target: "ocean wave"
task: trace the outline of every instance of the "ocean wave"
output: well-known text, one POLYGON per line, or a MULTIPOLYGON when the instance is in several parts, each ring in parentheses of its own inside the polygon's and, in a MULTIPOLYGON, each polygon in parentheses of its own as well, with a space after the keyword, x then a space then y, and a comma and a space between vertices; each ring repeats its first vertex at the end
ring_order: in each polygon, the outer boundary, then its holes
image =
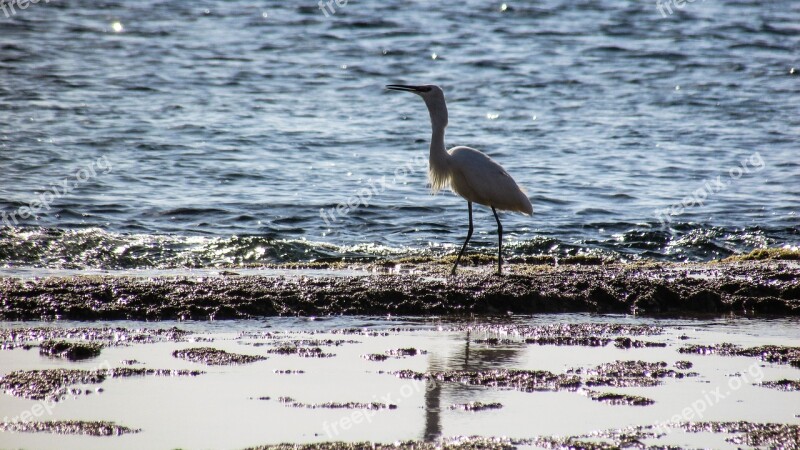
MULTIPOLYGON (((461 242, 445 242, 416 246, 395 247, 376 243, 345 245, 301 239, 281 239, 263 236, 197 236, 112 233, 99 228, 67 229, 36 227, 0 228, 0 266, 7 268, 108 269, 243 268, 275 264, 342 261, 366 262, 411 257, 438 257, 457 252, 461 242)), ((536 256, 555 261, 562 258, 585 256, 608 261, 655 260, 672 261, 707 261, 791 241, 797 243, 797 229, 787 230, 783 240, 776 238, 775 233, 759 229, 727 229, 690 224, 675 224, 670 228, 655 228, 646 224, 612 234, 610 238, 569 241, 552 236, 540 235, 530 239, 505 238, 504 249, 507 257, 522 261, 536 256)), ((496 244, 492 235, 471 241, 470 251, 494 255, 496 244)))

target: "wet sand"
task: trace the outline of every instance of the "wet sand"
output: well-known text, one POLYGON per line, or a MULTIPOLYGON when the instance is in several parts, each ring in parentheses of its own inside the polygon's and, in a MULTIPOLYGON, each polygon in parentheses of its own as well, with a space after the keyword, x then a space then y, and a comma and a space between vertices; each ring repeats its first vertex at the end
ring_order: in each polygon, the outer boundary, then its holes
POLYGON ((446 315, 579 312, 618 313, 649 315, 709 313, 728 313, 758 315, 800 315, 800 264, 793 261, 738 261, 688 264, 529 265, 521 264, 510 265, 505 276, 493 276, 491 264, 467 267, 454 277, 447 276, 448 267, 445 263, 417 262, 348 266, 350 275, 328 275, 328 268, 294 274, 294 268, 280 267, 272 268, 273 275, 239 275, 225 270, 214 276, 193 276, 189 270, 186 276, 79 276, 24 279, 9 277, 0 279, 0 320, 212 320, 280 316, 370 315, 446 315))

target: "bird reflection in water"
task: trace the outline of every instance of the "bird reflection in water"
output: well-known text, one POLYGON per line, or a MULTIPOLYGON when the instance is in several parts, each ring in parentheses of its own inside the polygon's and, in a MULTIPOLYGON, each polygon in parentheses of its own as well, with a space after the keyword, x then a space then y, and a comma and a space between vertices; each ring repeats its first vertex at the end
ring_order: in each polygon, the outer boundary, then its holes
MULTIPOLYGON (((472 371, 489 370, 515 366, 522 357, 522 348, 501 348, 482 345, 470 345, 471 334, 468 330, 464 336, 457 336, 453 339, 464 339, 464 345, 455 348, 459 349, 452 355, 442 355, 431 351, 428 355, 428 372, 437 371, 457 370, 472 371)), ((424 441, 434 441, 442 436, 442 429, 441 418, 443 394, 454 401, 448 401, 446 405, 453 403, 462 403, 473 400, 468 398, 479 393, 474 387, 451 383, 446 385, 436 380, 427 380, 425 388, 425 423, 423 437, 424 441)))

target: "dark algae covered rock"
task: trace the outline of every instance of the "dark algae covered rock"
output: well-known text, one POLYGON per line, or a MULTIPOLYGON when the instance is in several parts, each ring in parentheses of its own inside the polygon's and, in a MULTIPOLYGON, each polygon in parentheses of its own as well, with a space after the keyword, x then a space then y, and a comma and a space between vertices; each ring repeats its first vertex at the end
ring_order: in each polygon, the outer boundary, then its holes
POLYGON ((177 358, 184 359, 192 362, 201 363, 209 365, 221 365, 246 364, 267 359, 265 356, 253 355, 247 355, 231 353, 222 350, 209 347, 199 347, 173 351, 172 355, 177 358))
POLYGON ((511 265, 508 275, 502 277, 478 273, 465 273, 449 278, 444 265, 425 263, 412 268, 411 273, 374 274, 351 276, 328 276, 323 269, 313 277, 295 275, 275 276, 166 277, 146 278, 103 276, 51 277, 34 280, 0 278, 0 320, 46 320, 56 318, 75 320, 187 320, 231 319, 293 315, 399 315, 486 314, 564 312, 636 313, 640 314, 722 313, 800 315, 800 268, 785 262, 768 260, 721 263, 655 263, 544 266, 511 265))
POLYGON ((68 394, 81 394, 84 390, 68 388, 77 385, 93 385, 101 383, 108 378, 120 378, 140 376, 195 376, 205 373, 200 371, 137 368, 136 368, 125 368, 98 369, 94 370, 72 369, 21 370, 11 372, 0 378, 0 388, 4 390, 6 394, 36 400, 52 399, 57 400, 68 394))
POLYGON ((72 342, 48 340, 40 344, 40 354, 47 356, 65 358, 69 360, 74 361, 92 358, 101 355, 102 344, 91 342, 72 342))
POLYGON ((0 422, 0 431, 7 432, 46 433, 51 433, 69 435, 106 436, 118 436, 131 433, 137 433, 141 431, 140 429, 132 429, 128 427, 115 424, 114 422, 100 421, 82 421, 71 420, 67 421, 36 421, 0 422))
POLYGON ((679 353, 709 355, 713 354, 725 356, 741 356, 756 357, 766 362, 781 364, 787 364, 800 369, 800 347, 793 347, 773 345, 765 345, 756 347, 744 348, 740 346, 729 343, 723 343, 711 345, 688 345, 678 349, 679 353))

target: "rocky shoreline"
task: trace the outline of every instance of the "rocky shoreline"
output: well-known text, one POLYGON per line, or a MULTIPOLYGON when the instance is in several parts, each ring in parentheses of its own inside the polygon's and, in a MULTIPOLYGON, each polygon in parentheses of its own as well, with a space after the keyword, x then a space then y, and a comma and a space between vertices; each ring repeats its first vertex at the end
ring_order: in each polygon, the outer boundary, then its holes
POLYGON ((569 312, 632 313, 646 315, 721 314, 800 316, 800 263, 770 260, 702 263, 656 263, 577 265, 512 265, 505 276, 492 275, 490 266, 463 271, 456 277, 447 277, 447 265, 427 262, 398 265, 366 265, 355 268, 353 276, 333 276, 320 269, 318 275, 294 274, 289 267, 281 276, 239 276, 231 272, 209 277, 176 276, 147 278, 127 276, 94 276, 50 277, 30 279, 0 278, 0 320, 213 320, 277 316, 370 315, 437 315, 557 313, 569 312))

